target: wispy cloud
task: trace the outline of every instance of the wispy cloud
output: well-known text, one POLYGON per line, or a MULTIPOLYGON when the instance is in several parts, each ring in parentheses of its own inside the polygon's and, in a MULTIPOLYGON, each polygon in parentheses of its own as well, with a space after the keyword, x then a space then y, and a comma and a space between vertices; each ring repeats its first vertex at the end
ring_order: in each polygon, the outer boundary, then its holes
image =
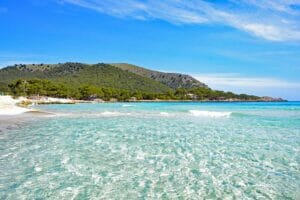
POLYGON ((300 11, 292 8, 293 6, 297 6, 297 3, 298 5, 300 1, 298 0, 243 0, 243 2, 249 4, 249 5, 253 5, 261 8, 276 11, 289 13, 287 14, 294 14, 296 15, 300 13, 300 11))
POLYGON ((233 73, 218 73, 216 74, 194 74, 194 77, 199 80, 211 86, 211 87, 220 88, 225 88, 229 86, 231 87, 250 88, 279 88, 283 89, 288 88, 299 88, 300 90, 300 82, 292 82, 284 80, 272 78, 264 77, 249 77, 243 76, 239 74, 233 73))
POLYGON ((60 1, 94 10, 99 12, 118 17, 129 17, 144 20, 158 19, 167 21, 176 24, 220 24, 229 26, 243 31, 264 39, 272 41, 296 41, 300 40, 300 12, 298 7, 300 6, 300 0, 229 0, 222 3, 214 3, 213 1, 197 0, 124 0, 120 1, 110 0, 60 0, 60 1))
POLYGON ((272 78, 268 77, 249 77, 234 73, 219 73, 215 74, 192 74, 195 78, 207 84, 211 88, 220 90, 236 92, 237 93, 243 93, 252 94, 260 96, 283 97, 289 100, 300 100, 300 95, 295 91, 300 91, 300 82, 294 82, 281 79, 272 78))

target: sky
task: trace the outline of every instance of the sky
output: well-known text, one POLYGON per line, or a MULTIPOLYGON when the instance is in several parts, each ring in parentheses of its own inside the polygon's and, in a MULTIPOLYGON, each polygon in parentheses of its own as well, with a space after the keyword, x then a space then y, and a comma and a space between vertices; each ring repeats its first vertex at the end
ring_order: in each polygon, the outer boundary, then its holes
POLYGON ((124 62, 166 72, 178 72, 188 74, 207 84, 214 89, 266 96, 280 97, 290 100, 300 100, 300 0, 130 0, 0 0, 0 67, 23 63, 42 63, 75 62, 95 63, 104 62, 124 62))

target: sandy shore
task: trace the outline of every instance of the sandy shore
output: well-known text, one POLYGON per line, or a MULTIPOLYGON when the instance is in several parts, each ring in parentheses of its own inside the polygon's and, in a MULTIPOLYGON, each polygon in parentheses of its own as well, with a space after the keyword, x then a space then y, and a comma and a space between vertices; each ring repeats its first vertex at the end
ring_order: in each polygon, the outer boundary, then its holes
POLYGON ((42 104, 72 104, 79 103, 82 101, 75 101, 77 100, 59 98, 45 97, 26 98, 24 97, 14 98, 10 96, 0 96, 0 116, 6 116, 23 114, 24 113, 36 111, 36 110, 30 108, 31 105, 42 104))
POLYGON ((27 99, 20 97, 22 98, 15 99, 10 96, 0 96, 0 116, 4 116, 17 115, 27 112, 30 112, 31 110, 31 109, 23 107, 18 106, 21 102, 26 100, 27 99))
POLYGON ((40 118, 41 116, 45 116, 52 115, 52 113, 48 113, 31 108, 31 105, 46 103, 72 103, 74 102, 68 99, 46 98, 45 97, 38 99, 28 99, 24 97, 16 98, 16 99, 10 96, 0 96, 0 133, 5 131, 6 130, 13 129, 17 128, 27 122, 40 118))

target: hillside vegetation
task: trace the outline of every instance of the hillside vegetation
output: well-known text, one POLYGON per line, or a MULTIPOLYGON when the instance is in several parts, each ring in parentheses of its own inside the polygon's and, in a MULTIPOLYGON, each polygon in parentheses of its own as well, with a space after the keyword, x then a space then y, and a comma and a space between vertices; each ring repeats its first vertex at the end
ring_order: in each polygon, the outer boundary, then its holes
POLYGON ((177 73, 166 73, 147 69, 137 66, 129 64, 123 63, 113 63, 110 65, 112 65, 121 69, 127 71, 146 77, 164 84, 174 89, 181 88, 189 89, 199 87, 203 87, 208 88, 208 86, 192 77, 188 75, 177 73))
POLYGON ((164 93, 172 89, 161 83, 152 80, 127 71, 122 70, 113 66, 106 64, 100 64, 90 65, 78 63, 63 63, 65 64, 49 65, 44 64, 34 65, 18 65, 10 67, 5 68, 0 71, 0 82, 2 85, 8 84, 19 79, 30 79, 35 78, 42 79, 46 79, 54 82, 72 86, 72 87, 77 88, 84 84, 93 86, 127 90, 134 91, 140 91, 154 93, 164 93))
POLYGON ((235 94, 231 92, 226 92, 213 90, 204 84, 190 76, 176 73, 166 73, 154 71, 128 64, 107 64, 101 63, 92 65, 79 63, 65 63, 61 64, 44 64, 16 65, 7 67, 0 70, 0 92, 8 93, 17 96, 34 96, 38 95, 58 97, 63 97, 88 100, 97 99, 109 100, 113 99, 121 101, 136 100, 152 100, 156 99, 165 100, 226 101, 259 101, 264 99, 256 96, 243 94, 235 94))

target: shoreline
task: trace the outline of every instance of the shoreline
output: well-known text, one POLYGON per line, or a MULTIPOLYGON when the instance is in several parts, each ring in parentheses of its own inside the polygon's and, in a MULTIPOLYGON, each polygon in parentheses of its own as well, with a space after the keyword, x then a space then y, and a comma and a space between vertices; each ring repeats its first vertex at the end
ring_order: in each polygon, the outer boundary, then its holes
POLYGON ((42 105, 61 104, 71 104, 69 105, 76 104, 84 103, 89 104, 95 104, 118 103, 256 103, 274 103, 279 102, 277 103, 284 102, 290 102, 288 101, 273 101, 253 100, 246 101, 238 100, 234 101, 220 100, 177 100, 146 100, 126 101, 97 101, 77 100, 73 100, 75 101, 70 103, 54 102, 39 102, 34 105, 42 105))
POLYGON ((0 96, 0 133, 8 130, 17 128, 35 119, 40 119, 48 116, 55 115, 55 113, 50 113, 42 111, 38 108, 32 107, 36 105, 65 104, 79 104, 83 103, 90 104, 96 104, 122 103, 127 104, 134 103, 242 103, 265 102, 270 102, 268 103, 277 102, 288 102, 286 101, 231 101, 227 100, 217 101, 207 100, 203 101, 195 100, 162 100, 158 99, 152 100, 147 100, 125 101, 92 101, 67 99, 46 97, 42 97, 39 99, 32 99, 24 97, 20 97, 16 99, 10 96, 0 96))
MULTIPOLYGON (((126 102, 130 103, 139 102, 197 102, 212 103, 216 103, 221 102, 219 103, 226 102, 232 103, 239 102, 246 102, 244 103, 251 102, 290 102, 286 100, 279 101, 275 100, 273 101, 255 100, 138 100, 136 101, 118 101, 115 103, 126 102)), ((103 103, 110 103, 110 101, 106 101, 103 103)))
POLYGON ((171 100, 173 99, 167 100, 163 99, 143 100, 137 100, 119 101, 115 99, 112 99, 108 101, 105 101, 101 99, 89 100, 80 100, 63 98, 45 97, 46 96, 38 97, 22 97, 14 98, 8 95, 6 96, 0 96, 0 116, 6 116, 17 115, 30 112, 39 111, 29 108, 32 106, 37 105, 60 104, 68 104, 91 103, 147 103, 153 103, 157 102, 162 103, 181 103, 179 102, 186 103, 238 103, 261 102, 287 102, 289 101, 278 99, 272 99, 250 100, 229 99, 225 100, 171 100))
MULTIPOLYGON (((92 100, 87 100, 71 99, 59 98, 45 97, 46 98, 51 99, 49 98, 54 99, 51 101, 43 100, 44 96, 42 99, 30 99, 29 97, 28 101, 30 101, 37 105, 52 104, 68 104, 89 103, 137 103, 150 102, 148 103, 155 102, 183 102, 193 102, 216 103, 221 102, 219 103, 226 102, 234 102, 232 103, 239 102, 246 102, 244 103, 251 102, 289 102, 286 100, 279 99, 275 99, 269 100, 271 99, 264 100, 266 99, 256 100, 245 100, 235 99, 215 100, 186 100, 166 99, 156 99, 148 100, 144 99, 140 100, 128 100, 120 101, 115 99, 107 100, 98 99, 92 100)), ((22 98, 26 98, 28 97, 24 97, 22 98)))

